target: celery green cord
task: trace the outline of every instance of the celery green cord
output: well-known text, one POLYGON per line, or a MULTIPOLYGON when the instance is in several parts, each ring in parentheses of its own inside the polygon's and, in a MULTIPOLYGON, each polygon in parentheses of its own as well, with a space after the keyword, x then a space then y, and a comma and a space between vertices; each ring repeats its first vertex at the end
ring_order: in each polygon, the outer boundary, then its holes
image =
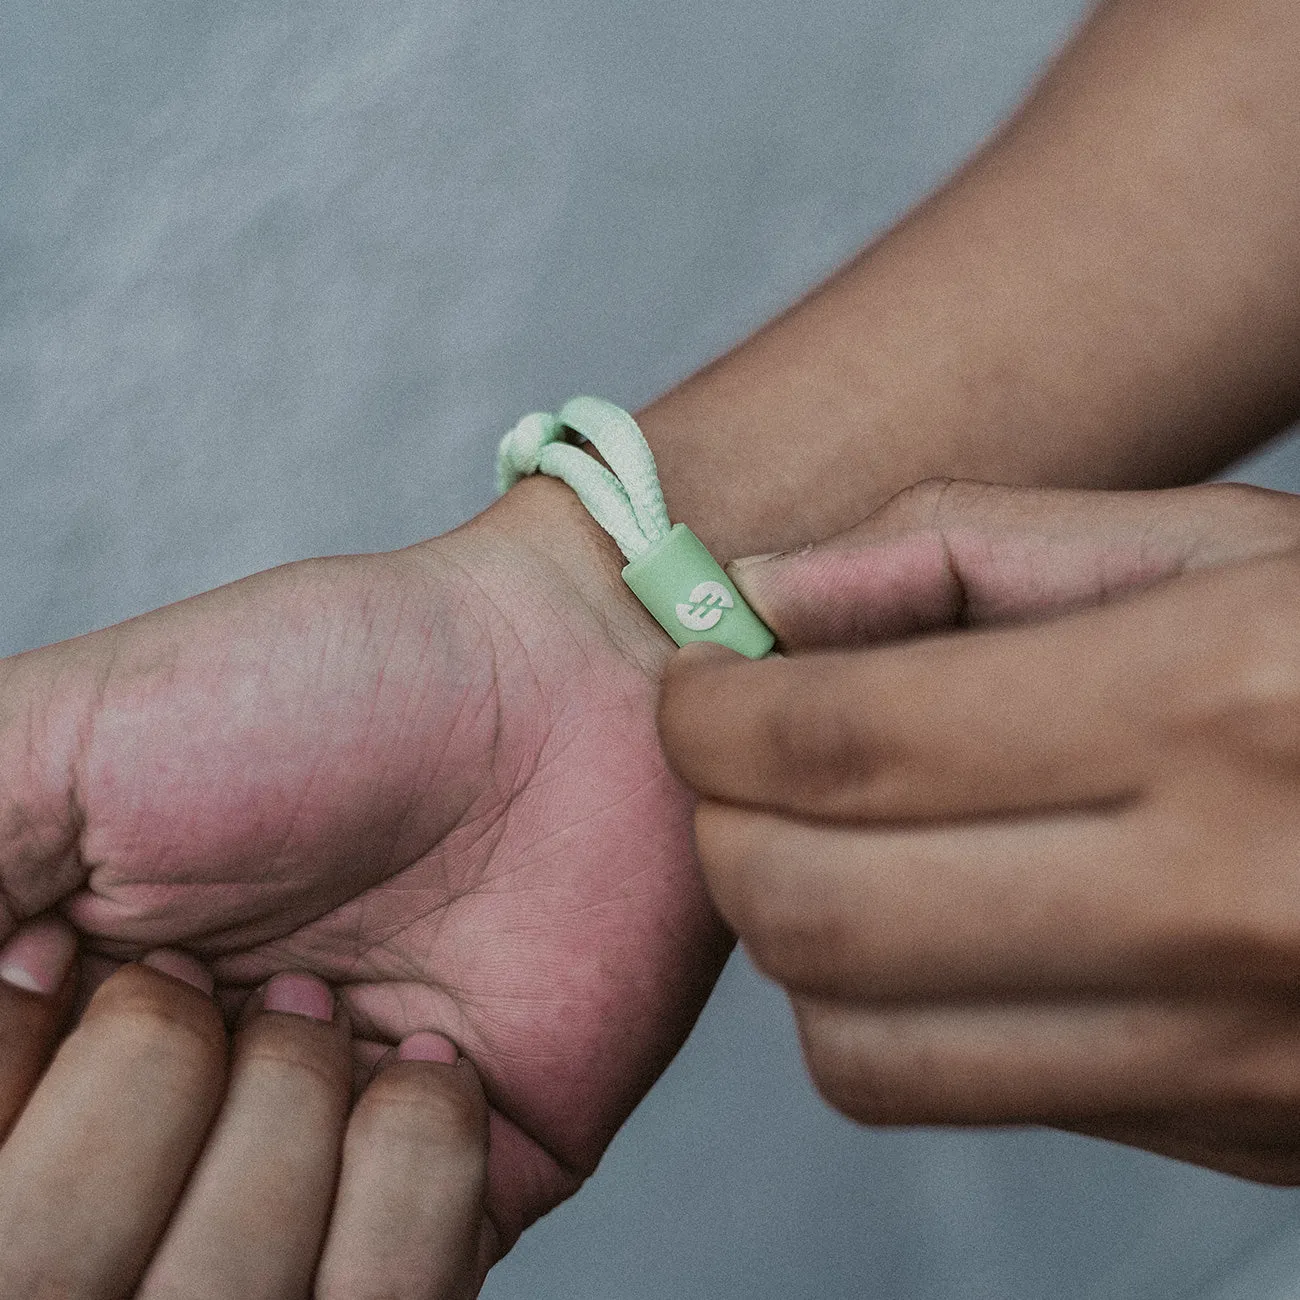
POLYGON ((577 396, 565 403, 558 414, 532 413, 522 418, 500 443, 497 466, 499 491, 504 492, 521 479, 538 472, 561 480, 574 491, 597 523, 613 538, 629 561, 643 555, 668 535, 670 525, 653 455, 632 415, 611 403, 597 397, 577 396), (565 440, 571 430, 590 442, 604 459, 609 469, 565 440))
POLYGON ((498 486, 503 493, 524 477, 541 472, 566 482, 599 525, 616 541, 628 561, 621 573, 625 584, 678 646, 701 640, 717 642, 755 660, 771 652, 776 638, 752 609, 724 570, 685 524, 670 525, 653 455, 632 415, 599 397, 581 396, 569 400, 557 414, 535 413, 525 416, 501 441, 498 459, 498 486), (604 459, 604 466, 567 440, 572 434, 591 443, 604 459))

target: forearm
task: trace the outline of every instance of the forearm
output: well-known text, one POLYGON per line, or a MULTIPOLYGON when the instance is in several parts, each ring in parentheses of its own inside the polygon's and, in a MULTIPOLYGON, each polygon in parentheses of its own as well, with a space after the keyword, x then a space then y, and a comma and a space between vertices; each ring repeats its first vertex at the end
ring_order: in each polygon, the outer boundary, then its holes
POLYGON ((639 416, 659 460, 670 508, 723 556, 766 550, 834 533, 910 482, 937 474, 1026 483, 1089 486, 1156 486, 1201 478, 1286 424, 1300 409, 1300 121, 1294 93, 1300 68, 1300 11, 1288 0, 1118 0, 1100 7, 1014 120, 952 181, 816 293, 727 356, 649 407, 639 416))

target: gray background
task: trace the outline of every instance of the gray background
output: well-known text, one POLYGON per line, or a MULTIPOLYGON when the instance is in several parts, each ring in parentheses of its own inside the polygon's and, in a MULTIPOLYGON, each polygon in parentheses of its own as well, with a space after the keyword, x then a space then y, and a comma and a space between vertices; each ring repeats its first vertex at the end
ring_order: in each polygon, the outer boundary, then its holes
MULTIPOLYGON (((1082 10, 1076 0, 667 1, 635 6, 604 0, 379 0, 292 5, 285 0, 4 0, 0 19, 0 654, 78 633, 289 558, 400 545, 456 524, 489 499, 491 444, 517 413, 587 389, 635 406, 696 367, 796 296, 937 181, 1007 109, 1082 10)), ((781 997, 735 960, 695 1036, 581 1195, 529 1234, 487 1287, 493 1299, 876 1296, 900 1300, 1283 1295, 1300 1270, 1298 1198, 1079 1139, 1051 1135, 858 1131, 818 1105, 804 1080, 781 997)), ((1252 469, 1259 480, 1300 487, 1296 449, 1286 445, 1252 469)))

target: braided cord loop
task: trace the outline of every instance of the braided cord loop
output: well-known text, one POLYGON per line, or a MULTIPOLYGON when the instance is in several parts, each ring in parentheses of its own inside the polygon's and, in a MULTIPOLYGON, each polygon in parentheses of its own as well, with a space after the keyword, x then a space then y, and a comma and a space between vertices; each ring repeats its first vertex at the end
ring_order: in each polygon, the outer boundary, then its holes
POLYGON ((498 488, 503 493, 523 478, 538 472, 562 480, 574 491, 593 518, 617 543, 628 562, 623 571, 623 580, 678 646, 700 639, 723 643, 752 658, 762 658, 775 645, 772 633, 746 603, 725 572, 684 523, 671 526, 652 452, 631 414, 598 397, 577 396, 565 403, 558 414, 534 413, 524 416, 501 441, 498 457, 498 488), (571 432, 593 445, 605 462, 604 466, 567 440, 571 432))
POLYGON ((667 535, 670 525, 653 455, 633 417, 615 405, 598 397, 578 396, 565 403, 558 415, 535 413, 524 416, 501 441, 498 458, 498 489, 503 492, 523 478, 538 472, 562 480, 572 488, 600 526, 613 537, 628 561, 644 554, 667 535), (604 459, 609 469, 565 440, 570 429, 592 444, 604 459))

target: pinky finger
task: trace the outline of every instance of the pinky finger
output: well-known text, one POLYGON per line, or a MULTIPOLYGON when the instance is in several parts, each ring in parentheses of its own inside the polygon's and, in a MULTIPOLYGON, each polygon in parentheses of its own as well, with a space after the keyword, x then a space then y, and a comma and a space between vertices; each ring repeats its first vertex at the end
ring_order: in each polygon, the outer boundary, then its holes
POLYGON ((0 948, 0 1142, 4 1138, 28 1100, 50 1056, 71 995, 75 937, 70 928, 56 917, 43 917, 21 926, 0 948))
POLYGON ((317 1294, 325 1298, 375 1294, 399 1300, 462 1300, 481 1279, 480 1242, 483 1233, 487 1156, 488 1108, 478 1077, 468 1060, 457 1060, 456 1048, 442 1036, 423 1032, 404 1041, 395 1060, 380 1072, 359 1100, 347 1129, 339 1188, 318 1277, 317 1294))

